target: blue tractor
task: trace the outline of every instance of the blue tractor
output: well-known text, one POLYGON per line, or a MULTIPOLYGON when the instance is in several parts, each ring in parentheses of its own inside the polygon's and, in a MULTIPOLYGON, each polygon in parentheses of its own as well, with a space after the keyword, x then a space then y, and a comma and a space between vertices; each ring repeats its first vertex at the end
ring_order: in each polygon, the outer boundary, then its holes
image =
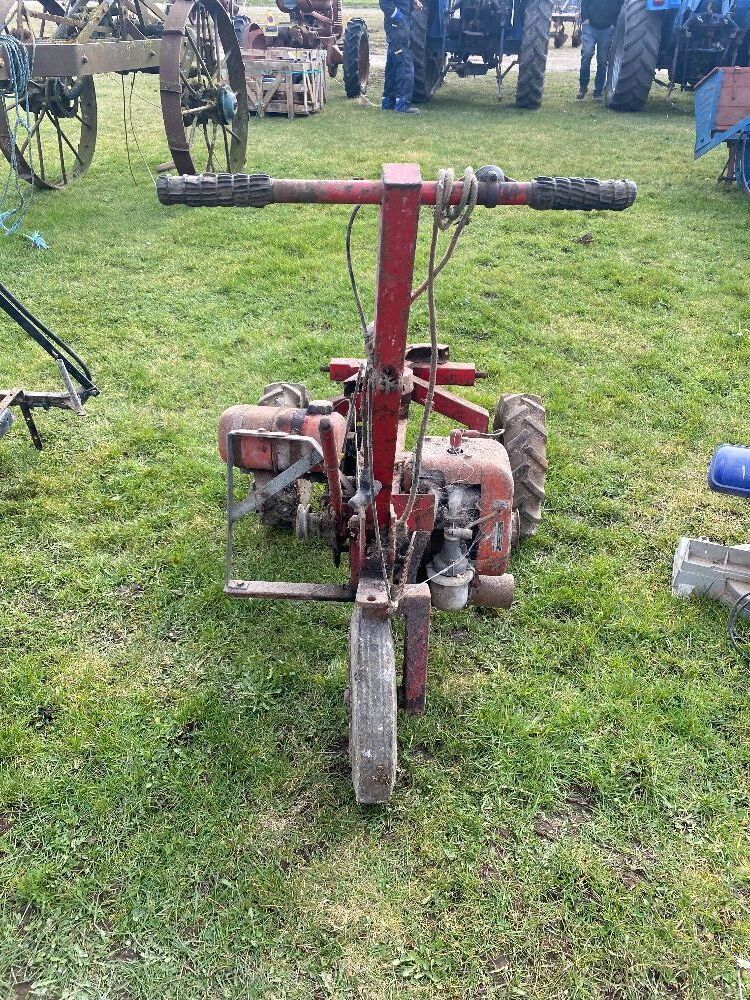
POLYGON ((640 111, 647 100, 657 70, 667 70, 669 88, 693 89, 710 71, 719 66, 747 66, 749 61, 750 21, 750 0, 624 0, 615 29, 609 60, 605 94, 606 105, 616 111, 640 111))
POLYGON ((423 10, 412 12, 412 44, 415 74, 414 101, 423 103, 430 100, 449 72, 462 77, 483 75, 495 71, 500 95, 504 78, 513 66, 518 65, 516 105, 523 108, 539 108, 542 100, 554 0, 424 0, 423 10), (511 63, 503 70, 503 56, 511 56, 511 63))

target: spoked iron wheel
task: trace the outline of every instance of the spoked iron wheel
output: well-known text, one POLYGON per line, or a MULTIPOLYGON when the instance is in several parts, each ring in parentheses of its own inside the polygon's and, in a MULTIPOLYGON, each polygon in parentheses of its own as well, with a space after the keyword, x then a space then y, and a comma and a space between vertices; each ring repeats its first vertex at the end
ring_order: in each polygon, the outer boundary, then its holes
POLYGON ((391 624, 389 620, 366 617, 356 604, 351 620, 349 638, 349 698, 350 724, 349 743, 352 779, 356 799, 359 804, 384 803, 390 798, 395 784, 397 752, 396 739, 397 698, 395 654, 391 624))
POLYGON ((219 0, 178 0, 170 8, 166 18, 161 52, 160 75, 161 102, 166 134, 174 165, 178 173, 193 174, 204 172, 240 171, 245 161, 247 140, 248 112, 245 76, 240 50, 231 20, 219 0))
MULTIPOLYGON (((49 189, 60 188, 86 173, 93 157, 96 142, 97 116, 95 88, 92 77, 33 79, 18 105, 14 94, 3 93, 0 100, 0 148, 7 159, 16 163, 19 176, 36 187, 49 189), (17 125, 17 111, 23 124, 17 125)), ((0 5, 0 24, 6 24, 9 32, 23 42, 55 38, 60 29, 59 23, 45 18, 45 13, 57 18, 64 16, 64 9, 54 0, 13 0, 0 5)))

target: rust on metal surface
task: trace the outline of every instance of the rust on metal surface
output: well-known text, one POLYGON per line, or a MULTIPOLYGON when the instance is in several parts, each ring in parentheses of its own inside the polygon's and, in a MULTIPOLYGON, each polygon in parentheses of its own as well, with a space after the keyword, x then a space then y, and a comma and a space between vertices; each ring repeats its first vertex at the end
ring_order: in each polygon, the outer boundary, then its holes
MULTIPOLYGON (((330 427, 336 452, 340 454, 343 450, 346 432, 346 419, 342 414, 318 415, 309 413, 307 409, 287 406, 269 406, 257 404, 239 404, 226 409, 219 418, 218 445, 222 460, 226 463, 228 454, 227 439, 229 433, 239 430, 249 430, 275 432, 311 438, 322 445, 321 424, 325 419, 330 427)), ((289 467, 300 457, 304 449, 292 442, 286 442, 282 436, 275 438, 261 438, 248 435, 241 438, 235 447, 236 466, 248 470, 278 471, 289 467)))
POLYGON ((476 606, 499 609, 507 609, 511 607, 515 591, 515 580, 513 575, 508 573, 498 576, 476 575, 470 590, 469 603, 476 606))
POLYGON ((346 585, 268 581, 258 580, 229 580, 224 588, 224 593, 231 597, 253 599, 281 599, 303 601, 342 602, 352 602, 354 598, 354 590, 346 585))
MULTIPOLYGON (((0 150, 17 167, 18 177, 42 189, 61 188, 88 171, 96 145, 97 113, 94 77, 103 73, 159 73, 163 120, 174 167, 184 174, 224 169, 237 171, 244 165, 247 136, 247 97, 240 49, 224 0, 176 0, 164 8, 147 0, 105 0, 98 4, 74 5, 76 16, 66 16, 66 9, 55 0, 0 0, 0 21, 27 49, 32 76, 19 103, 29 115, 28 128, 16 128, 16 104, 10 93, 0 97, 0 150)), ((0 85, 9 79, 5 60, 0 58, 0 85)))
POLYGON ((429 586, 425 583, 405 585, 397 612, 405 618, 403 677, 401 695, 402 706, 408 714, 423 714, 425 710, 431 599, 429 586))
MULTIPOLYGON (((40 41, 35 44, 33 50, 33 72, 35 78, 80 77, 112 72, 131 72, 158 68, 161 49, 161 39, 148 39, 140 40, 72 42, 61 40, 40 41)), ((0 82, 8 81, 7 70, 0 62, 0 82)))
POLYGON ((361 609, 364 617, 383 619, 390 617, 390 603, 387 588, 383 579, 372 575, 366 572, 362 572, 359 579, 355 599, 356 603, 361 609))

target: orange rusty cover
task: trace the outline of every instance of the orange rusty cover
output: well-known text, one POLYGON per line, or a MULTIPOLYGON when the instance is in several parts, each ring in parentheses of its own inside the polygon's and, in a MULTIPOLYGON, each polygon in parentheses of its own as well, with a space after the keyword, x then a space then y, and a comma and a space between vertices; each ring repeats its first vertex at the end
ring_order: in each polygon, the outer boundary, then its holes
POLYGON ((724 76, 714 126, 714 131, 724 131, 750 115, 750 68, 727 67, 722 70, 724 76))

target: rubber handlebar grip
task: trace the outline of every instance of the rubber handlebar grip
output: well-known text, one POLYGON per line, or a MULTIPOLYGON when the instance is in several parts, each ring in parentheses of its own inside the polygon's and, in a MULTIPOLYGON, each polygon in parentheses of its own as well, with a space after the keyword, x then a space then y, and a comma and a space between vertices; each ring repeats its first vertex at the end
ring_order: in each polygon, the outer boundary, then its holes
POLYGON ((632 180, 599 180, 592 178, 562 177, 537 177, 534 182, 534 190, 529 203, 530 207, 539 210, 599 210, 622 211, 633 205, 637 195, 637 186, 632 180))
POLYGON ((193 207, 250 207, 260 208, 271 203, 273 195, 271 178, 265 174, 246 174, 216 173, 216 174, 173 176, 162 175, 157 180, 157 195, 159 202, 165 205, 183 204, 193 207))

